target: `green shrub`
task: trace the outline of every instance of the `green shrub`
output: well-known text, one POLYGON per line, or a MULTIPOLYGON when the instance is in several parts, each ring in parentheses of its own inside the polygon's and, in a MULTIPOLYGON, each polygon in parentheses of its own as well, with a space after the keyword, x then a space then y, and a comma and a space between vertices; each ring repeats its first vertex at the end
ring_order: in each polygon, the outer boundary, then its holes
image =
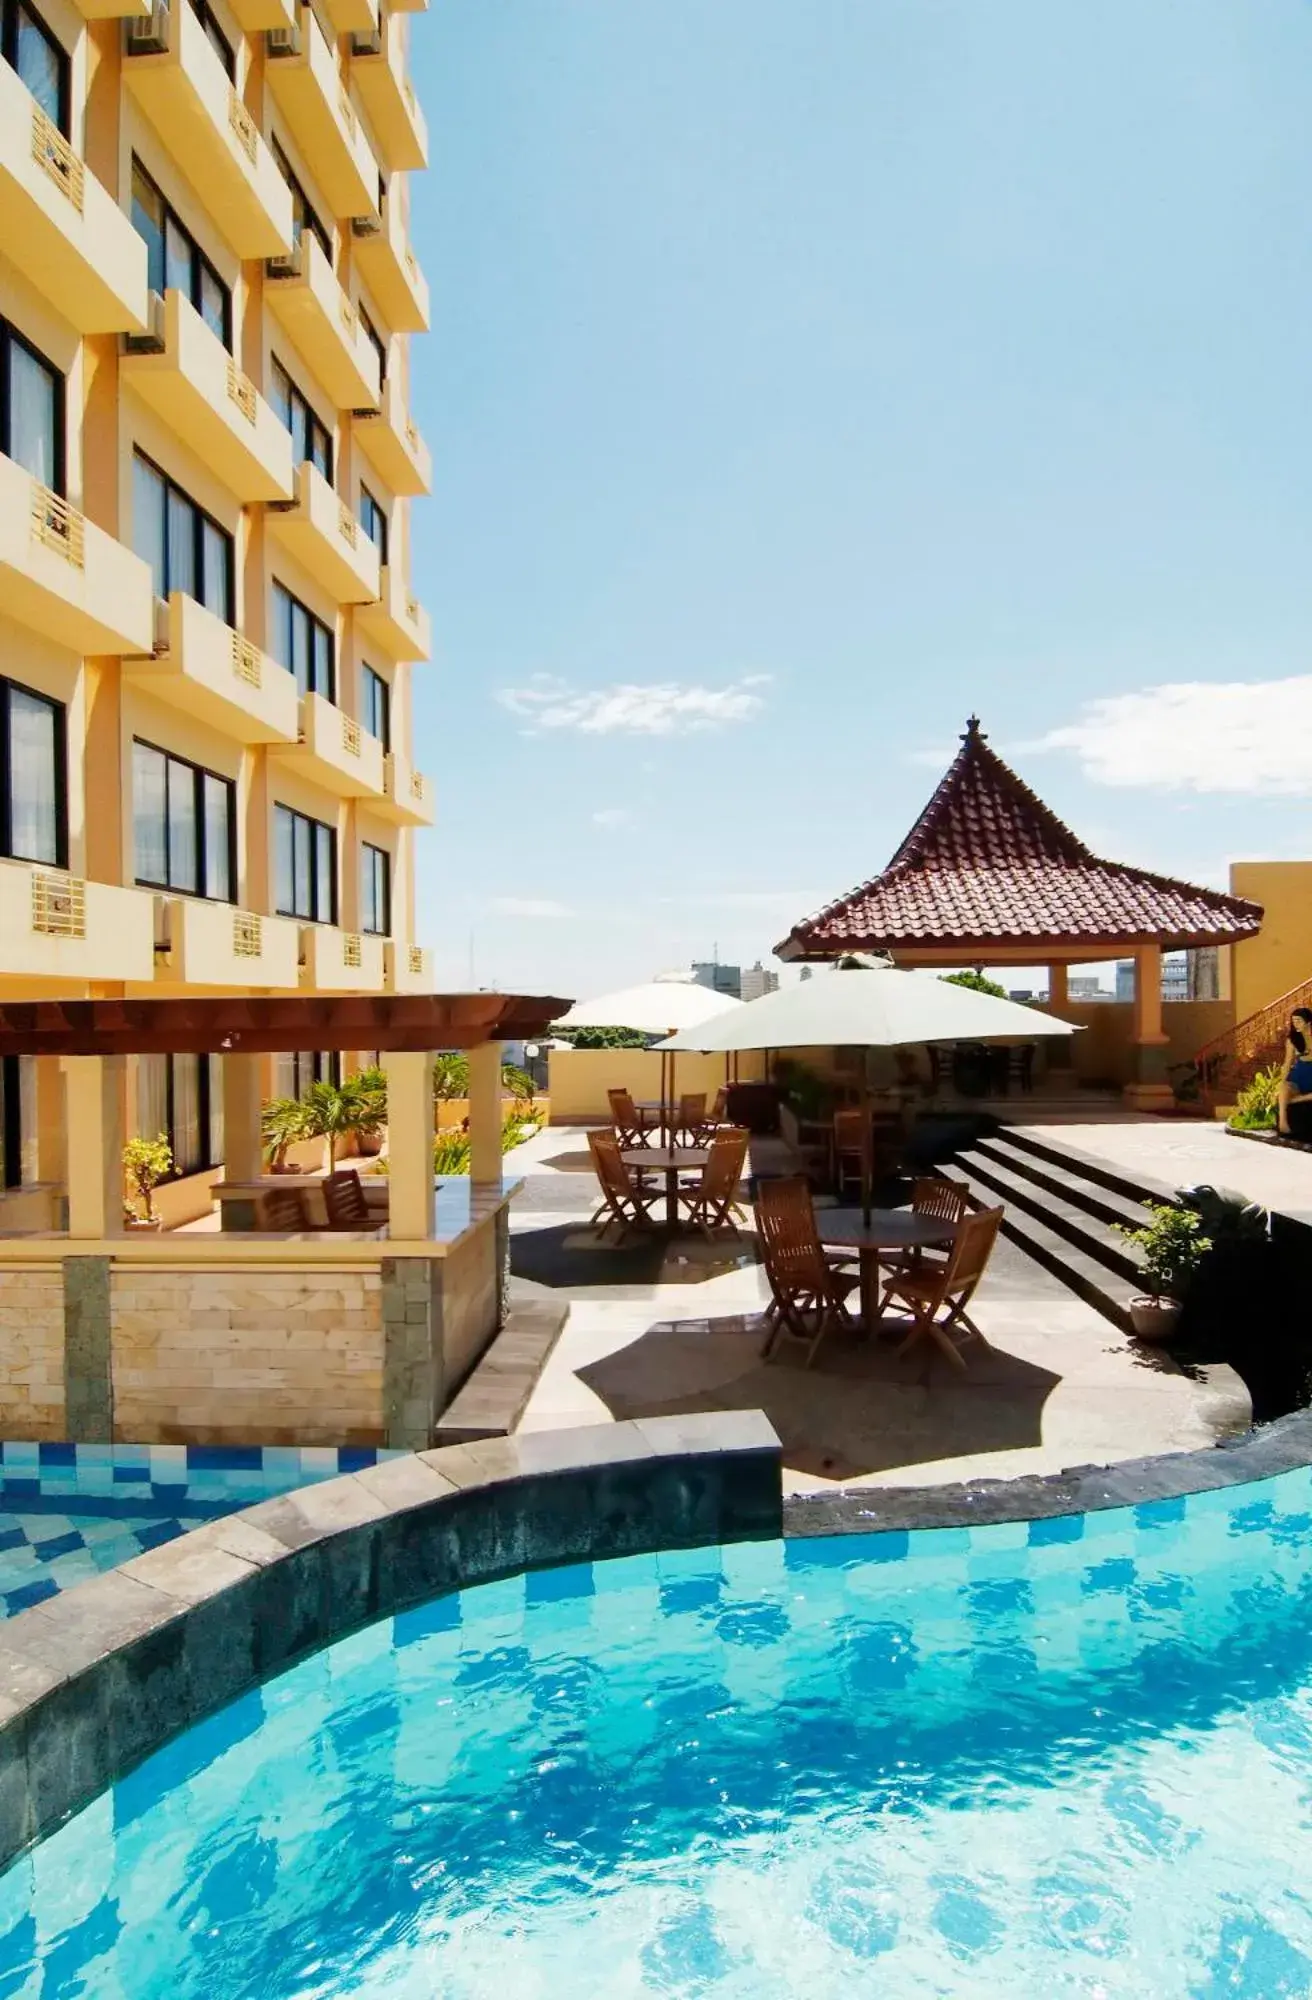
POLYGON ((127 1184, 133 1197, 142 1203, 142 1219, 154 1222, 153 1192, 156 1186, 172 1172, 173 1158, 167 1136, 161 1132, 155 1138, 135 1137, 123 1147, 122 1162, 127 1184))
POLYGON ((436 1174, 451 1175, 466 1175, 470 1172, 471 1142, 468 1132, 460 1128, 439 1133, 434 1141, 434 1170, 436 1174))
POLYGON ((1228 1122, 1232 1130, 1274 1130, 1277 1124, 1279 1087, 1282 1080, 1281 1066, 1272 1064, 1269 1068, 1259 1071, 1248 1085, 1239 1091, 1236 1108, 1228 1122))
POLYGON ((587 1027, 557 1032, 556 1038, 571 1041, 575 1050, 590 1050, 624 1048, 647 1048, 656 1038, 633 1029, 621 1027, 587 1027))
POLYGON ((1006 988, 977 970, 963 970, 947 975, 940 975, 941 982, 958 986, 993 997, 1004 999, 1008 997, 1006 988))
POLYGON ((1143 1252, 1143 1275, 1148 1290, 1154 1298, 1167 1297, 1182 1301, 1203 1258, 1212 1246, 1210 1238, 1202 1234, 1202 1220, 1196 1212, 1179 1206, 1149 1202, 1144 1204, 1153 1219, 1138 1230, 1122 1224, 1113 1224, 1114 1230, 1143 1252))

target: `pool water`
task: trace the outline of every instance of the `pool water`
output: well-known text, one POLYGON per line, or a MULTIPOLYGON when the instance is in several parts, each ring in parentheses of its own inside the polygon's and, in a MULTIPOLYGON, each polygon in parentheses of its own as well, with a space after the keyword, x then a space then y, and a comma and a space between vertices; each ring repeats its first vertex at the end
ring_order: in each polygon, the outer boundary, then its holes
POLYGON ((1033 1525, 752 1545, 561 1570, 477 1589, 387 1621, 332 1648, 179 1739, 0 1878, 0 1993, 7 2000, 252 2000, 620 2000, 639 1995, 774 2000, 998 1995, 1273 2000, 1312 1993, 1312 1475, 1302 1472, 1221 1494, 1033 1525))
POLYGON ((395 1454, 370 1448, 29 1443, 0 1441, 0 1621, 215 1518, 301 1486, 356 1469, 395 1454))

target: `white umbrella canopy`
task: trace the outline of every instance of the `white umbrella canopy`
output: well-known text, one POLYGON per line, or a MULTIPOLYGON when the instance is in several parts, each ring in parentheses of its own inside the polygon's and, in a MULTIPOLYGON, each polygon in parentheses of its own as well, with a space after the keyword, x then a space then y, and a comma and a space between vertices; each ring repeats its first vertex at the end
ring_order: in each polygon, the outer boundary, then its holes
POLYGON ((593 1028, 626 1028, 646 1034, 668 1035, 677 1030, 692 1029, 718 1015, 743 1009, 744 1002, 685 980, 654 981, 577 1003, 553 1026, 558 1029, 593 1028))
POLYGON ((1076 1028, 1021 1004, 948 983, 933 975, 888 968, 875 970, 841 970, 781 989, 740 1006, 730 1014, 683 1027, 661 1046, 673 1052, 726 1052, 797 1047, 847 1047, 890 1048, 956 1041, 1011 1042, 1070 1035, 1076 1028))

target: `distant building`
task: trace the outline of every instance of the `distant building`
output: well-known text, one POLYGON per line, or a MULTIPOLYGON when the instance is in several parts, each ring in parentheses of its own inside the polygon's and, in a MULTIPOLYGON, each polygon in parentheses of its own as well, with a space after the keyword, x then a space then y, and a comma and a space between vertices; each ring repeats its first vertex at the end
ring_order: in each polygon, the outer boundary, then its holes
MULTIPOLYGON (((1161 997, 1163 1001, 1181 1001, 1193 997, 1203 997, 1191 993, 1189 959, 1196 954, 1182 952, 1164 953, 1161 962, 1161 997)), ((1133 1002, 1135 989, 1135 962, 1131 960, 1117 961, 1115 995, 1118 1002, 1133 1002)), ((1071 988, 1073 993, 1076 982, 1072 981, 1071 988)))
POLYGON ((693 982, 713 991, 736 999, 742 997, 742 975, 740 967, 722 964, 717 961, 705 962, 694 962, 691 969, 693 982))
POLYGON ((1020 1004, 1033 1002, 1036 997, 1035 991, 1031 989, 1014 989, 1009 991, 1007 996, 1010 1001, 1020 1004))
POLYGON ((759 959, 754 966, 743 971, 740 984, 740 996, 743 1001, 751 1001, 777 990, 779 986, 779 976, 777 972, 764 968, 759 959))
POLYGON ((1081 975, 1068 978, 1068 995, 1070 999, 1088 1002, 1093 1001, 1110 1000, 1112 996, 1109 990, 1102 987, 1097 975, 1081 975))

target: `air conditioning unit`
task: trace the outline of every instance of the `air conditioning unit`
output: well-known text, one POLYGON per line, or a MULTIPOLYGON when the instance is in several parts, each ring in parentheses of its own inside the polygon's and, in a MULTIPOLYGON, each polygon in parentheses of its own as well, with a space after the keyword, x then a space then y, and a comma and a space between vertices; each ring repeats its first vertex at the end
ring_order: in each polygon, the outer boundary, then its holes
POLYGON ((302 273, 302 248, 298 242, 290 252, 269 257, 265 261, 266 276, 273 280, 300 277, 302 273))
POLYGON ((123 334, 122 339, 122 349, 125 354, 149 354, 164 353, 166 346, 165 321, 165 300, 161 292, 151 291, 148 301, 148 321, 146 333, 140 334, 123 334))
POLYGON ((280 26, 266 31, 266 53, 271 58, 287 58, 299 56, 301 49, 301 39, 299 26, 294 24, 289 26, 280 26))
POLYGON ((168 961, 172 959, 173 945, 170 899, 164 896, 154 897, 154 956, 157 961, 168 961))
POLYGON ((355 237, 372 237, 381 233, 382 223, 380 214, 365 214, 351 219, 351 230, 355 237))
POLYGON ((167 53, 169 46, 169 7, 166 0, 156 0, 148 15, 130 18, 125 24, 126 34, 125 45, 128 56, 167 53))
POLYGON ((170 608, 167 599, 156 596, 153 601, 153 641, 154 655, 158 657, 168 653, 170 648, 170 608))
POLYGON ((382 54, 382 35, 380 27, 375 27, 371 32, 352 36, 351 52, 354 57, 369 56, 377 56, 382 54))

